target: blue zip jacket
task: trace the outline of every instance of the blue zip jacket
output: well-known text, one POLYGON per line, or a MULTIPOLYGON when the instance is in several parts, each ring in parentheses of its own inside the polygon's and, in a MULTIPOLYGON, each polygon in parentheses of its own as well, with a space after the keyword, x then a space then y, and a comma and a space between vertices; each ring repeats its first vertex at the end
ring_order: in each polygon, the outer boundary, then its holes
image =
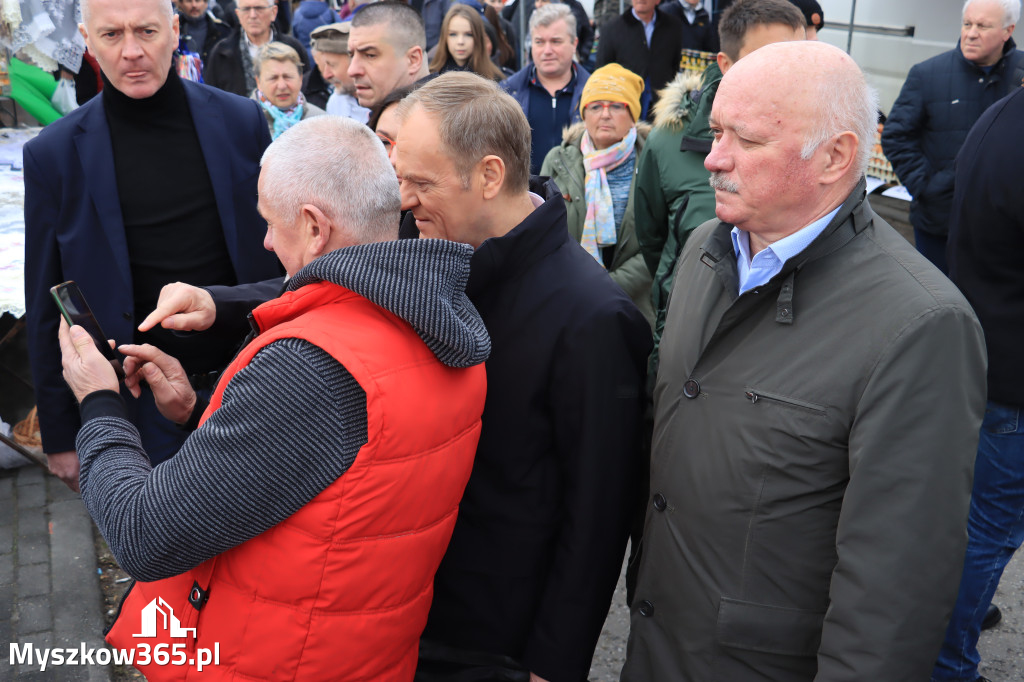
POLYGON ((972 126, 989 106, 1021 85, 1021 70, 1024 65, 1024 54, 1017 50, 1011 37, 1005 44, 1002 59, 988 72, 964 58, 959 46, 912 67, 885 124, 881 139, 882 148, 900 180, 914 198, 910 209, 910 221, 915 228, 936 235, 946 235, 954 189, 954 160, 972 126))

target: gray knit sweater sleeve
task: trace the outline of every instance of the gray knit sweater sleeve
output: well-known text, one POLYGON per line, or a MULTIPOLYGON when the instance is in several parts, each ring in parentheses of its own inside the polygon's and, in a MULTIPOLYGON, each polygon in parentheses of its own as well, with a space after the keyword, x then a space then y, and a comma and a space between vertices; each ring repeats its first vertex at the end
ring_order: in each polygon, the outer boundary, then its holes
POLYGON ((220 408, 188 439, 175 457, 152 469, 134 426, 122 417, 89 415, 112 415, 111 410, 83 403, 83 425, 76 440, 81 463, 80 481, 84 502, 122 568, 138 580, 151 581, 177 575, 265 531, 290 516, 325 489, 348 469, 367 437, 366 394, 343 366, 321 348, 300 339, 285 339, 267 345, 227 385, 220 408))

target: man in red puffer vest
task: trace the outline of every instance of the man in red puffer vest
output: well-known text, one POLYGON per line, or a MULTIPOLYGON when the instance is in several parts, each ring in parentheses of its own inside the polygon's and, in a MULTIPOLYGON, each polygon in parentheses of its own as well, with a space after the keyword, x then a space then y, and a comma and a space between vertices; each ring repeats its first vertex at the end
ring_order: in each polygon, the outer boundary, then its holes
POLYGON ((136 579, 106 640, 117 648, 135 650, 135 665, 151 679, 411 680, 432 594, 432 578, 447 546, 478 441, 485 389, 483 362, 491 348, 485 328, 464 293, 472 247, 440 240, 396 240, 399 202, 397 181, 379 142, 366 128, 346 119, 322 117, 297 124, 267 149, 259 182, 260 208, 269 225, 265 246, 276 253, 290 275, 284 294, 253 311, 254 336, 226 370, 207 408, 198 403, 175 361, 151 346, 122 346, 129 388, 148 380, 165 415, 182 424, 197 419, 199 426, 175 457, 151 469, 132 425, 125 420, 113 372, 81 328, 60 329, 66 379, 81 403, 83 427, 78 440, 83 498, 120 564, 136 579))

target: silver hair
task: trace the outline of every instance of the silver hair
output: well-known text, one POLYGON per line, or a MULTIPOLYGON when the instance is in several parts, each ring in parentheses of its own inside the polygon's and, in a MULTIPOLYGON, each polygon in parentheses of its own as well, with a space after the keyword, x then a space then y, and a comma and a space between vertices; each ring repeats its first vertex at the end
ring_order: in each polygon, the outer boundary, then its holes
POLYGON ((834 79, 823 79, 818 88, 817 99, 818 110, 813 130, 801 148, 801 159, 809 160, 818 148, 840 133, 851 131, 857 136, 858 144, 854 167, 856 179, 864 174, 867 169, 877 130, 879 105, 877 92, 867 84, 859 69, 847 78, 839 77, 843 82, 838 82, 834 79))
POLYGON ((301 121, 280 135, 266 150, 261 160, 263 186, 262 201, 283 216, 297 217, 305 203, 315 205, 359 244, 396 239, 401 205, 398 181, 380 139, 364 125, 344 117, 320 116, 301 121))
MULTIPOLYGON (((87 25, 91 14, 91 0, 80 0, 80 11, 82 23, 87 25)), ((173 18, 175 15, 175 5, 174 0, 168 0, 164 3, 167 10, 168 17, 173 18)))
POLYGON ((567 5, 556 2, 550 2, 550 3, 534 11, 529 20, 529 31, 531 35, 536 27, 547 27, 559 20, 565 21, 569 34, 572 38, 576 38, 577 34, 577 25, 575 17, 572 12, 571 8, 567 5))
MULTIPOLYGON (((1004 13, 1004 22, 1001 28, 1005 28, 1011 25, 1015 25, 1019 20, 1021 12, 1021 4, 1020 0, 991 0, 1002 8, 1004 13)), ((962 18, 965 13, 970 5, 979 0, 966 0, 962 9, 962 18)))
POLYGON ((302 65, 301 58, 294 48, 282 42, 272 41, 260 48, 253 62, 253 69, 258 79, 262 74, 262 68, 267 61, 277 61, 287 63, 291 63, 296 66, 297 71, 301 80, 302 72, 302 65))

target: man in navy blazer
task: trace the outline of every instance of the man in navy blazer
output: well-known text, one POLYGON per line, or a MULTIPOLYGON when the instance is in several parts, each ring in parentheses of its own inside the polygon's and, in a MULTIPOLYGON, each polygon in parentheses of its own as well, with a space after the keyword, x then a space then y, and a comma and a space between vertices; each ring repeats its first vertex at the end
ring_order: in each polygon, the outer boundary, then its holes
MULTIPOLYGON (((52 471, 77 491, 78 466, 75 439, 80 423, 75 400, 63 381, 57 334, 58 311, 49 298, 49 288, 68 279, 78 282, 106 335, 119 343, 148 342, 190 358, 185 364, 194 385, 206 389, 234 350, 227 339, 220 347, 204 338, 202 348, 190 339, 161 330, 144 334, 137 331, 138 312, 151 310, 162 286, 177 280, 206 285, 246 283, 280 275, 277 260, 261 246, 267 225, 256 210, 259 160, 270 139, 263 115, 256 102, 179 79, 171 65, 179 34, 178 19, 167 0, 139 0, 128 5, 111 0, 83 0, 80 31, 100 64, 105 84, 103 93, 42 131, 24 150, 26 249, 25 283, 30 356, 43 443, 52 471)), ((130 413, 155 464, 178 450, 186 434, 158 415, 148 392, 137 401, 125 395, 130 413)))

